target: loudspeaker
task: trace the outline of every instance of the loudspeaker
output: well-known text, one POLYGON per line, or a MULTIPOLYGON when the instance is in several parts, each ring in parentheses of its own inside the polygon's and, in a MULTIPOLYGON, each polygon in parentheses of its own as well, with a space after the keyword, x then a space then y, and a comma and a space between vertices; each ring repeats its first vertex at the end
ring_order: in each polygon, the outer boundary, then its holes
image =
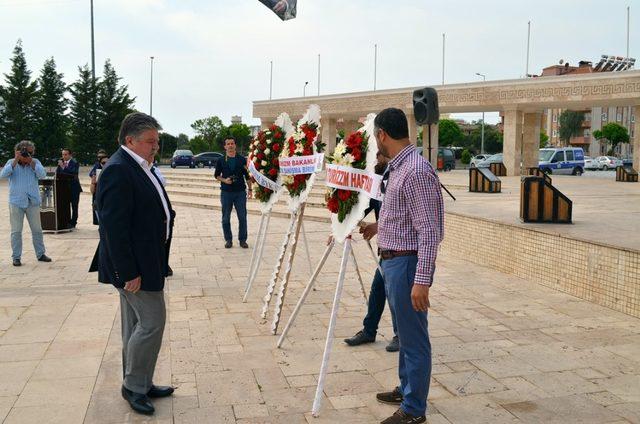
POLYGON ((439 111, 437 91, 431 87, 426 87, 422 89, 415 90, 413 94, 413 98, 414 114, 417 125, 429 125, 438 123, 439 119, 439 111))

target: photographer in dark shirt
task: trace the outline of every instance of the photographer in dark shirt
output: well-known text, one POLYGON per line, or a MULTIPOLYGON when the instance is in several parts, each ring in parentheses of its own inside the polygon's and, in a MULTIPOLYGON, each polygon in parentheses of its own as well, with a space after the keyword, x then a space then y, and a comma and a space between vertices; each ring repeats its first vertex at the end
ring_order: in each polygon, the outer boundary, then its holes
POLYGON ((222 225, 225 241, 225 248, 231 248, 233 238, 230 221, 232 209, 235 207, 239 223, 239 243, 242 248, 248 248, 247 239, 247 212, 246 205, 248 196, 250 199, 252 194, 251 188, 251 184, 245 158, 236 152, 237 147, 235 138, 229 137, 225 139, 224 146, 226 153, 216 164, 214 176, 221 184, 222 225), (246 179, 248 186, 248 191, 245 181, 246 179))

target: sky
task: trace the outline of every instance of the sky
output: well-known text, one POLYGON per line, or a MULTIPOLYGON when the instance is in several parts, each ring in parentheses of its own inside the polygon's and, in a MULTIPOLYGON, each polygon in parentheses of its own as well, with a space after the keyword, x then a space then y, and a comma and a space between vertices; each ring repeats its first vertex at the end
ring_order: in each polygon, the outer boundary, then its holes
MULTIPOLYGON (((388 89, 440 84, 442 68, 442 34, 446 32, 445 84, 478 81, 477 72, 485 74, 488 80, 520 78, 525 74, 527 33, 527 22, 531 21, 530 73, 539 73, 543 67, 555 64, 561 59, 572 64, 584 59, 597 62, 602 54, 626 55, 627 6, 631 6, 630 56, 640 59, 640 2, 629 0, 535 0, 446 0, 298 0, 298 18, 283 23, 257 0, 94 0, 95 22, 96 72, 100 75, 105 60, 109 58, 136 100, 137 110, 148 112, 150 103, 150 56, 154 56, 153 114, 170 134, 193 134, 189 124, 200 118, 217 114, 227 125, 233 115, 240 115, 246 124, 258 124, 259 120, 252 118, 252 101, 269 99, 270 61, 273 61, 273 98, 301 97, 307 80, 307 95, 318 93, 318 54, 321 55, 320 94, 329 94, 372 90, 374 80, 374 45, 378 44, 377 89, 388 89)), ((29 67, 37 77, 46 58, 53 56, 67 84, 77 79, 78 66, 90 63, 90 0, 0 0, 0 74, 8 73, 13 49, 17 40, 22 39, 29 67)), ((480 113, 456 116, 469 120, 480 119, 480 113)), ((497 113, 487 114, 487 122, 498 121, 497 113)))

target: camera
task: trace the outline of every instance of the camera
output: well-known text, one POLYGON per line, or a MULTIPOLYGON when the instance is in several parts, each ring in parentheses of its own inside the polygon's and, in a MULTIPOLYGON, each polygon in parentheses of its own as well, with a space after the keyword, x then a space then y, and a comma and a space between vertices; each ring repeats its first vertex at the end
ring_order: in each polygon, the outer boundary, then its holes
POLYGON ((27 148, 22 148, 20 152, 20 155, 25 158, 30 157, 31 155, 28 150, 27 148))
POLYGON ((237 176, 236 175, 232 175, 229 177, 232 183, 235 183, 237 179, 237 176))

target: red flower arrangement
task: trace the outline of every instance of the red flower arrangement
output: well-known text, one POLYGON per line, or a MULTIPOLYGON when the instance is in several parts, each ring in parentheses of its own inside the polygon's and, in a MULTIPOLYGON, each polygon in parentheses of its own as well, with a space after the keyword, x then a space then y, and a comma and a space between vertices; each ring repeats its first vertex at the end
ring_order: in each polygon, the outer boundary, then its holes
MULTIPOLYGON (((285 131, 280 127, 274 124, 267 129, 259 131, 251 146, 249 157, 258 172, 264 175, 269 179, 276 182, 279 172, 279 166, 278 157, 285 143, 285 131)), ((268 203, 273 191, 256 183, 253 186, 254 196, 263 203, 268 203)), ((255 183, 255 179, 253 177, 251 181, 255 183)))
MULTIPOLYGON (((365 133, 357 131, 349 135, 346 139, 341 141, 336 147, 333 155, 327 158, 327 162, 337 165, 359 169, 366 169, 366 155, 368 148, 368 137, 365 133)), ((341 224, 357 202, 359 194, 357 191, 330 188, 325 197, 327 208, 333 213, 338 215, 338 220, 341 224)))
MULTIPOLYGON (((324 143, 317 142, 318 128, 317 124, 310 122, 305 122, 297 128, 294 134, 285 143, 286 149, 282 151, 281 157, 308 156, 324 151, 324 143)), ((307 187, 307 181, 312 174, 300 174, 298 175, 289 175, 283 176, 283 183, 287 189, 291 197, 299 196, 307 187)))

